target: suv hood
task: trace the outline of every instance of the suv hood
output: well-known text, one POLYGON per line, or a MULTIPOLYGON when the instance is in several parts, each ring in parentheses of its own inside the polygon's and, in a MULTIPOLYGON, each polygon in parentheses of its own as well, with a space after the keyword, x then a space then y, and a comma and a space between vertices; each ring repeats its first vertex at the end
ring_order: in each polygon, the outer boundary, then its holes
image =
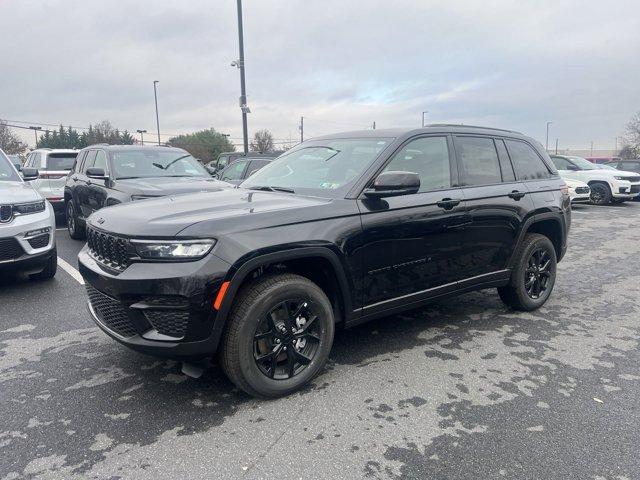
POLYGON ((217 191, 226 188, 231 188, 232 185, 212 178, 200 177, 154 177, 152 178, 120 179, 116 181, 118 189, 136 195, 162 196, 196 192, 217 191))
POLYGON ((330 199, 275 192, 254 191, 243 189, 227 189, 216 192, 198 193, 137 201, 101 209, 90 216, 87 223, 104 231, 131 237, 174 237, 188 227, 201 222, 207 222, 207 231, 216 235, 235 230, 246 230, 292 222, 302 219, 314 218, 319 213, 308 210, 331 203, 330 199))
POLYGON ((30 202, 40 200, 43 198, 41 194, 34 189, 31 184, 27 182, 8 181, 0 181, 0 204, 6 204, 10 203, 12 204, 30 202))

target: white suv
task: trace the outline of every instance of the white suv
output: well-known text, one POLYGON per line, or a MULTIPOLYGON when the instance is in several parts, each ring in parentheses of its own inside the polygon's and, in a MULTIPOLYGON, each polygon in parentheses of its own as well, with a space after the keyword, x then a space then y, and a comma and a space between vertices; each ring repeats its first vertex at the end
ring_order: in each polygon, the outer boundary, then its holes
POLYGON ((34 279, 45 280, 54 277, 57 267, 57 255, 55 243, 55 216, 52 207, 32 185, 29 180, 37 179, 38 171, 28 167, 24 168, 22 179, 15 167, 0 149, 0 274, 8 270, 18 270, 27 272, 34 279))
POLYGON ((591 190, 590 196, 592 204, 603 205, 612 203, 620 203, 637 197, 640 193, 640 174, 626 171, 602 169, 582 157, 573 156, 551 155, 551 159, 562 178, 578 180, 587 183, 591 190))
POLYGON ((66 182, 66 178, 74 164, 78 151, 67 149, 53 149, 41 148, 33 151, 29 154, 25 162, 24 167, 37 169, 39 173, 38 179, 32 182, 34 187, 52 204, 54 211, 57 215, 64 215, 64 187, 66 182))

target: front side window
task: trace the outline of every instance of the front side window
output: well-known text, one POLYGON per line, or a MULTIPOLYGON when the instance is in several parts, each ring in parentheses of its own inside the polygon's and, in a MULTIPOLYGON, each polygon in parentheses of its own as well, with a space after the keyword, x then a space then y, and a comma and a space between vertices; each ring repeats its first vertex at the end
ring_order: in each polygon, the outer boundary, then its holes
POLYGON ((420 177, 420 187, 419 192, 423 192, 442 189, 451 187, 451 175, 447 137, 423 137, 410 142, 402 148, 385 168, 384 171, 403 171, 417 173, 420 177))
POLYGON ((240 180, 247 164, 247 161, 237 161, 231 165, 223 171, 221 176, 221 180, 225 181, 232 180, 240 180))
POLYGON ((540 157, 531 146, 526 143, 521 141, 511 140, 507 139, 506 143, 513 165, 518 180, 531 180, 544 179, 550 176, 549 170, 540 157))
POLYGON ((263 189, 278 187, 293 191, 337 198, 346 192, 371 164, 390 142, 388 138, 349 138, 343 139, 310 140, 287 152, 258 171, 242 183, 244 188, 263 189))
POLYGON ((107 157, 105 152, 101 150, 97 150, 96 156, 93 167, 96 168, 102 168, 105 173, 108 171, 107 164, 107 157))
POLYGON ((21 181, 20 176, 17 174, 15 169, 8 158, 0 150, 0 181, 21 181))
POLYGON ((70 170, 74 164, 77 154, 78 153, 50 153, 47 158, 47 170, 58 171, 70 170))
POLYGON ((248 168, 246 175, 246 177, 249 177, 269 163, 269 161, 267 160, 252 160, 248 168))
POLYGON ((91 150, 86 154, 82 169, 82 173, 86 173, 88 169, 93 167, 95 160, 96 154, 96 150, 91 150))
POLYGON ((559 170, 569 170, 573 164, 568 160, 562 157, 550 156, 552 157, 550 157, 555 167, 559 170))
POLYGON ((488 185, 500 183, 502 179, 498 156, 493 139, 480 137, 455 137, 455 145, 459 160, 459 170, 462 184, 467 186, 480 185, 488 185))
POLYGON ((111 165, 113 169, 113 174, 117 179, 136 178, 171 177, 210 177, 205 168, 193 157, 184 151, 142 149, 130 150, 111 150, 111 165))
POLYGON ((32 168, 39 169, 41 169, 42 165, 41 166, 42 159, 41 161, 42 157, 41 153, 35 153, 33 157, 32 166, 32 168))

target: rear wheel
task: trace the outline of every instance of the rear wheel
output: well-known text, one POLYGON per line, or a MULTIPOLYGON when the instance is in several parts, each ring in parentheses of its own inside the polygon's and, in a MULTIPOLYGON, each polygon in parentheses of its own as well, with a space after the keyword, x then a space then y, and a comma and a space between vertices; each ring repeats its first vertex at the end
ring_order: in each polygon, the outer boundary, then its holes
POLYGON ((29 279, 40 281, 48 280, 52 279, 55 275, 57 270, 57 251, 54 247, 50 257, 45 261, 43 270, 38 273, 29 275, 29 279))
POLYGON ((545 236, 538 234, 526 234, 517 254, 517 264, 511 275, 510 281, 507 286, 498 288, 499 295, 505 304, 517 310, 530 311, 541 307, 548 299, 553 289, 555 283, 557 262, 555 249, 551 241, 545 236))
POLYGON ((591 191, 590 195, 591 203, 598 205, 606 205, 611 202, 612 194, 610 189, 608 185, 604 183, 594 183, 590 185, 591 191))
POLYGON ((66 209, 65 208, 68 233, 72 239, 85 239, 85 228, 81 221, 78 217, 72 199, 67 202, 66 209))
POLYGON ((277 274, 263 277, 242 289, 231 312, 221 351, 221 364, 226 374, 235 385, 250 395, 262 397, 278 397, 294 392, 314 378, 325 365, 333 342, 335 320, 331 303, 322 290, 307 278, 291 274, 277 274))

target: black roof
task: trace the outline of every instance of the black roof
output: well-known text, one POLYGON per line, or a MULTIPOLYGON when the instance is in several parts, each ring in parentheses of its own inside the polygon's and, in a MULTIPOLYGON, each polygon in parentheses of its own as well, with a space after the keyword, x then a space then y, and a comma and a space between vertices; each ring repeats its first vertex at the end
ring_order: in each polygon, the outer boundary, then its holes
POLYGON ((525 137, 525 135, 516 131, 496 128, 466 125, 444 124, 429 124, 422 128, 413 129, 407 128, 399 128, 353 131, 336 133, 312 138, 309 140, 322 139, 355 138, 383 138, 381 137, 393 138, 411 136, 422 133, 480 133, 492 135, 506 135, 516 137, 525 137))

